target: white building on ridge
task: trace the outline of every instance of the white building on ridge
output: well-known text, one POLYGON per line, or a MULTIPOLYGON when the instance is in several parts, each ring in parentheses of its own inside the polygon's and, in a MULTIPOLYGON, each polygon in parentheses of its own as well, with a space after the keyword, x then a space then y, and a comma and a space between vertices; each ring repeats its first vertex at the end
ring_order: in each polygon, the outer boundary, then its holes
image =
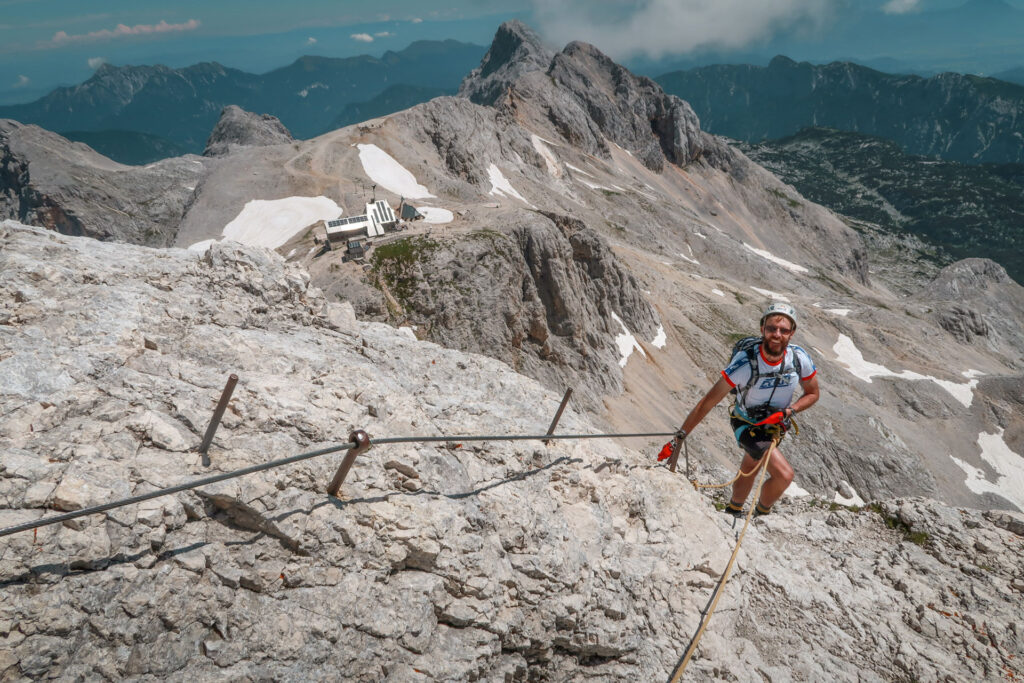
POLYGON ((353 238, 361 236, 372 237, 383 236, 387 230, 393 229, 397 221, 394 211, 385 200, 379 200, 365 205, 365 213, 360 215, 352 216, 324 222, 327 239, 331 244, 343 244, 353 238))

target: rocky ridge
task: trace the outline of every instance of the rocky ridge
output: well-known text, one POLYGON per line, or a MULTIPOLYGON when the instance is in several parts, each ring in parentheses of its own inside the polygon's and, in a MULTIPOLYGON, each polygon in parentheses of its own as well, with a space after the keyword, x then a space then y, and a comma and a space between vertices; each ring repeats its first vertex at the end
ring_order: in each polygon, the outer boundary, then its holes
MULTIPOLYGON (((731 524, 683 481, 634 451, 609 442, 378 446, 359 458, 337 500, 323 492, 341 457, 320 458, 5 538, 0 553, 0 674, 6 678, 308 677, 310 670, 344 670, 351 680, 646 680, 667 678, 692 633, 735 538, 731 524)), ((6 446, 0 469, 0 527, 196 478, 206 473, 194 451, 227 371, 241 379, 210 454, 214 471, 245 466, 344 441, 355 426, 376 436, 435 433, 529 433, 541 427, 559 397, 495 361, 412 339, 391 327, 356 321, 349 306, 327 302, 302 270, 265 250, 218 243, 204 254, 142 248, 64 236, 7 221, 1 224, 0 372, 13 379, 0 390, 0 431, 6 446)), ((899 500, 861 511, 796 498, 752 527, 725 597, 689 671, 697 678, 746 681, 781 678, 856 680, 997 678, 1021 674, 1024 516, 999 511, 982 514, 923 500, 899 500)), ((572 409, 562 419, 567 432, 595 428, 572 409)), ((700 465, 699 477, 716 478, 725 471, 700 465)))
POLYGON ((261 146, 288 143, 295 140, 278 118, 270 115, 259 115, 247 112, 234 104, 224 108, 218 121, 207 141, 203 155, 209 157, 222 156, 229 153, 235 146, 261 146))
POLYGON ((174 242, 180 224, 204 175, 204 167, 196 157, 178 157, 140 168, 121 165, 98 154, 84 144, 76 143, 38 127, 0 119, 0 216, 52 229, 62 233, 155 246, 168 246, 174 242))

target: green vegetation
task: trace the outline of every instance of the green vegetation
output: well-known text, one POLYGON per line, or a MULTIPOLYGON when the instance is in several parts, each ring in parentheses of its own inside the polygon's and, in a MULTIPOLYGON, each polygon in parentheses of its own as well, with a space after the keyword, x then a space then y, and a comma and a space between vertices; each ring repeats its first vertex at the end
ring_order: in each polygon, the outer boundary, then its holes
POLYGON ((411 299, 416 290, 420 278, 419 265, 440 245, 426 236, 417 236, 404 238, 378 246, 373 251, 370 257, 371 273, 385 284, 395 298, 404 305, 411 299))
POLYGON ((790 197, 783 192, 775 188, 771 188, 767 190, 769 193, 786 202, 790 208, 796 208, 802 205, 800 202, 790 197))
POLYGON ((916 532, 897 517, 886 515, 880 504, 876 503, 871 503, 865 508, 877 514, 881 517, 887 528, 901 532, 905 540, 920 546, 924 546, 928 544, 930 537, 928 533, 920 531, 916 532))

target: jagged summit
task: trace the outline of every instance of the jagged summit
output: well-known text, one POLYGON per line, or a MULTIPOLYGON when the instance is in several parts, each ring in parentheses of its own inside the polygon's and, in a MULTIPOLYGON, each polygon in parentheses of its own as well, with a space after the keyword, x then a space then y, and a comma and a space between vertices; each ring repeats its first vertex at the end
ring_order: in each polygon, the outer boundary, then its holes
POLYGON ((235 105, 229 105, 223 109, 222 113, 207 142, 203 155, 209 157, 224 156, 235 146, 265 146, 291 142, 295 139, 276 116, 248 112, 235 105))
POLYGON ((466 97, 477 104, 494 105, 520 76, 531 71, 545 71, 549 66, 554 53, 545 46, 538 34, 518 20, 506 21, 499 26, 491 46, 478 67, 463 80, 458 96, 466 97))
POLYGON ((569 43, 561 52, 551 53, 542 43, 538 35, 520 21, 510 21, 499 27, 490 49, 479 66, 463 82, 459 95, 479 104, 494 106, 510 117, 522 120, 534 119, 538 127, 553 125, 557 133, 568 142, 602 158, 609 159, 608 141, 614 142, 639 157, 648 168, 660 172, 666 161, 681 166, 694 161, 712 141, 701 133, 697 117, 689 105, 676 97, 668 95, 651 79, 634 75, 591 44, 576 41, 569 43))

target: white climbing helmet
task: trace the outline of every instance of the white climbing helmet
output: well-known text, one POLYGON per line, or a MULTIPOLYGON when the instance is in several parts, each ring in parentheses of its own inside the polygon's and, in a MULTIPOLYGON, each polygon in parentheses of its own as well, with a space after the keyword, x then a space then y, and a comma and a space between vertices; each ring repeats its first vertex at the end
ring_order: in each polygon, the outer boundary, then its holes
POLYGON ((792 323, 795 332, 797 325, 796 311, 790 304, 783 302, 773 302, 765 309, 759 325, 763 326, 766 319, 772 315, 783 315, 790 319, 792 323))

